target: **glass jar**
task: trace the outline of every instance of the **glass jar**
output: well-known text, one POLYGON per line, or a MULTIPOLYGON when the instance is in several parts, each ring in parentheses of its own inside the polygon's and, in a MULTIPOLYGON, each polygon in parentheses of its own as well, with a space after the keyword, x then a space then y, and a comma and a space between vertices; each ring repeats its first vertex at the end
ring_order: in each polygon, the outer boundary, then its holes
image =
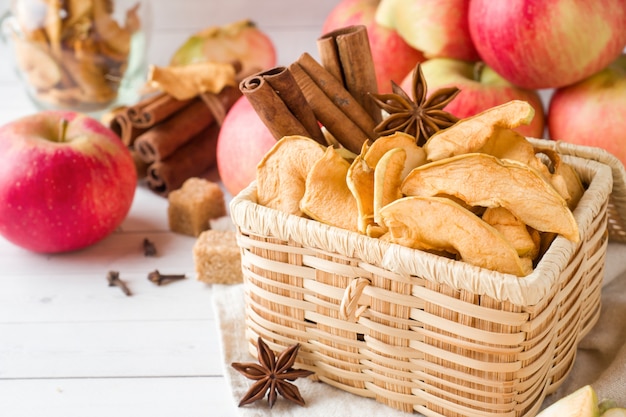
POLYGON ((147 52, 150 17, 148 0, 12 0, 10 9, 2 18, 2 35, 11 47, 13 62, 29 96, 39 110, 50 109, 62 109, 93 113, 124 104, 131 104, 139 100, 139 91, 144 84, 147 70, 147 52))

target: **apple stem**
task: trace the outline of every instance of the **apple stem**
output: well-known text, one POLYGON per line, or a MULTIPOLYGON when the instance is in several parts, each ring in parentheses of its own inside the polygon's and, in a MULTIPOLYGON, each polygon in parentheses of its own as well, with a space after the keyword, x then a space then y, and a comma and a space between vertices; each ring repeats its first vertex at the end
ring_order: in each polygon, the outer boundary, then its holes
POLYGON ((67 119, 63 118, 60 120, 59 127, 59 142, 65 142, 65 140, 67 129, 69 123, 67 119))
POLYGON ((476 81, 480 81, 482 74, 483 71, 485 67, 485 63, 481 61, 475 63, 473 70, 473 79, 476 81))

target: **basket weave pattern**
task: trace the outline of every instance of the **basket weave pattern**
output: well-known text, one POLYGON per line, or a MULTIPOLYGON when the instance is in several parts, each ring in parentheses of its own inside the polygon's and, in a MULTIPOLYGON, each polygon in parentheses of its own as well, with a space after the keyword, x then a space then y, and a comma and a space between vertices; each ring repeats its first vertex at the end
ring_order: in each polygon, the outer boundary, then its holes
POLYGON ((507 276, 434 255, 393 245, 306 219, 290 216, 255 204, 255 183, 231 202, 231 213, 237 227, 245 282, 247 336, 251 353, 255 352, 255 340, 259 335, 275 350, 297 342, 301 344, 298 366, 316 372, 314 378, 343 390, 374 399, 399 410, 420 412, 426 416, 531 416, 536 413, 546 395, 554 391, 568 374, 573 364, 578 342, 596 322, 600 311, 600 297, 610 220, 609 199, 612 188, 612 172, 606 165, 584 158, 573 157, 568 160, 589 186, 575 213, 581 232, 581 241, 575 245, 561 237, 557 238, 532 275, 522 278, 507 276))

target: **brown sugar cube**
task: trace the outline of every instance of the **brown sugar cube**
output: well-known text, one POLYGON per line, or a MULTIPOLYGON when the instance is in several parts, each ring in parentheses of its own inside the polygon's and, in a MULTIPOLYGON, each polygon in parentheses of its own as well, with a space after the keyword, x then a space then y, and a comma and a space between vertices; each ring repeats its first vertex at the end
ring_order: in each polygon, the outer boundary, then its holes
POLYGON ((243 277, 241 265, 241 257, 240 250, 236 241, 236 231, 207 230, 201 233, 193 247, 193 257, 198 280, 208 284, 234 284, 243 282, 243 277))
POLYGON ((168 215, 169 227, 171 231, 197 237, 204 231, 210 229, 210 219, 218 218, 226 215, 226 207, 223 192, 218 184, 205 179, 192 177, 186 180, 180 188, 169 193, 168 198, 169 203, 168 210, 168 215))

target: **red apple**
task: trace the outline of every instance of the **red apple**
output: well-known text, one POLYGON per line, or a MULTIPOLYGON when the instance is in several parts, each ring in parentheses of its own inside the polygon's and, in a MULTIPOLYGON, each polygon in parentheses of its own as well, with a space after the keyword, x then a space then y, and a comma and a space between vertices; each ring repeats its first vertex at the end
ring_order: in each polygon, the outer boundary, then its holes
POLYGON ((268 35, 257 27, 253 21, 243 20, 222 26, 211 26, 192 35, 174 54, 169 65, 186 65, 192 63, 210 61, 228 63, 239 60, 242 66, 242 72, 249 73, 271 68, 276 65, 277 59, 274 43, 268 35))
POLYGON ((548 130, 551 138, 582 145, 601 147, 614 155, 626 166, 626 54, 623 54, 606 68, 578 83, 556 90, 550 101, 548 115, 548 130))
POLYGON ((468 9, 470 0, 382 0, 376 15, 376 20, 380 25, 396 30, 401 37, 411 46, 423 52, 425 58, 446 57, 472 61, 479 60, 479 56, 473 44, 468 27, 468 9))
POLYGON ((227 113, 219 133, 216 154, 218 171, 222 182, 227 191, 234 196, 256 179, 256 167, 263 157, 277 141, 260 118, 246 97, 242 95, 227 113))
POLYGON ((137 179, 134 163, 129 151, 112 131, 93 118, 75 112, 63 111, 45 111, 18 119, 0 127, 0 234, 15 244, 32 251, 46 253, 70 251, 86 247, 104 238, 116 229, 128 214, 134 195, 137 179))
POLYGON ((407 72, 419 62, 424 60, 422 53, 409 45, 393 30, 384 27, 375 22, 375 16, 380 0, 341 0, 330 13, 323 24, 322 33, 328 33, 339 28, 356 25, 362 25, 366 27, 376 74, 378 90, 381 93, 391 92, 391 80, 399 83, 407 72))
POLYGON ((626 44, 626 5, 624 0, 512 0, 505 1, 471 0, 469 10, 469 25, 471 36, 482 59, 506 79, 519 86, 532 89, 557 88, 577 82, 604 68, 620 54, 626 44))
MULTIPOLYGON (((440 88, 455 86, 462 91, 446 106, 445 110, 460 118, 469 117, 495 106, 506 103, 511 100, 522 100, 527 101, 535 108, 535 115, 531 124, 522 126, 515 130, 526 136, 543 138, 545 121, 543 104, 537 91, 519 88, 504 79, 482 62, 476 63, 452 59, 440 58, 435 58, 420 64, 426 80, 429 94, 440 88)), ((410 94, 412 79, 412 72, 403 80, 401 87, 410 94)))

